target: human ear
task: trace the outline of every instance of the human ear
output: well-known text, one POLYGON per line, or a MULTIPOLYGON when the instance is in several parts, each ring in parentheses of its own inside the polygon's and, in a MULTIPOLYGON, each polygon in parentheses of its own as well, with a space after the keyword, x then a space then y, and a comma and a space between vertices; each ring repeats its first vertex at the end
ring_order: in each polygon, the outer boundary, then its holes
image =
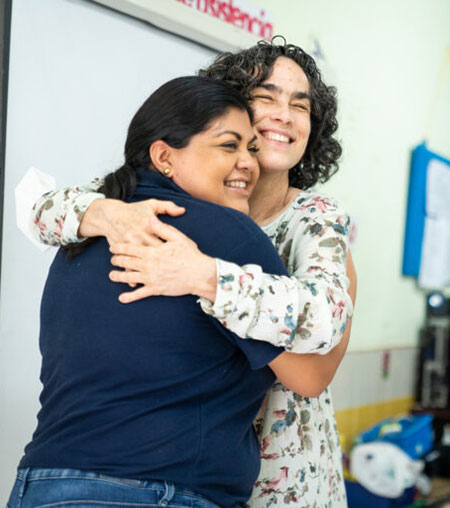
POLYGON ((155 169, 159 172, 165 176, 170 178, 173 176, 174 158, 174 149, 165 142, 161 140, 156 140, 158 141, 153 142, 149 149, 150 159, 155 169))

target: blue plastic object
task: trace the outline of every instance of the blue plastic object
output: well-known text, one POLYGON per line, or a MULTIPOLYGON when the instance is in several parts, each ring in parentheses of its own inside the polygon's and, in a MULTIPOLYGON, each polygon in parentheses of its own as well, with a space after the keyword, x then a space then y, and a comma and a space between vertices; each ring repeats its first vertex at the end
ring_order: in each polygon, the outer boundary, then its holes
POLYGON ((406 489, 402 496, 396 499, 392 499, 381 497, 371 493, 358 483, 346 480, 345 482, 348 505, 349 508, 393 508, 410 506, 414 500, 414 489, 413 487, 406 489))
POLYGON ((398 446, 413 459, 419 459, 431 450, 433 443, 433 432, 432 425, 433 415, 429 414, 422 414, 398 418, 392 418, 381 421, 381 422, 363 433, 357 438, 355 444, 366 443, 376 441, 386 441, 398 446))

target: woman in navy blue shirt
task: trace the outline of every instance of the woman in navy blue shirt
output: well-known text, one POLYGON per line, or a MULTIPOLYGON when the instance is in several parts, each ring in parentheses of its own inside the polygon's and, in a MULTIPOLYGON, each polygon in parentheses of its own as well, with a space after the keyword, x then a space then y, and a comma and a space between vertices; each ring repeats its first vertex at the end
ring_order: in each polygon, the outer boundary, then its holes
MULTIPOLYGON (((154 297, 126 307, 117 298, 124 288, 107 279, 111 268, 108 244, 103 238, 61 249, 51 267, 42 298, 40 344, 43 358, 41 374, 42 388, 38 426, 21 462, 9 506, 26 508, 43 505, 125 506, 219 506, 228 507, 245 506, 259 471, 259 445, 251 425, 265 394, 277 376, 289 389, 303 390, 298 374, 301 358, 264 342, 240 339, 202 312, 194 296, 154 297)), ((169 81, 150 96, 134 116, 128 131, 124 166, 107 176, 101 190, 107 197, 137 201, 152 198, 175 201, 187 210, 181 217, 165 219, 194 240, 207 259, 218 257, 242 265, 248 263, 258 264, 268 273, 286 275, 285 268, 267 237, 248 216, 248 198, 258 176, 257 141, 251 123, 253 114, 244 98, 224 83, 207 78, 187 77, 169 81)))

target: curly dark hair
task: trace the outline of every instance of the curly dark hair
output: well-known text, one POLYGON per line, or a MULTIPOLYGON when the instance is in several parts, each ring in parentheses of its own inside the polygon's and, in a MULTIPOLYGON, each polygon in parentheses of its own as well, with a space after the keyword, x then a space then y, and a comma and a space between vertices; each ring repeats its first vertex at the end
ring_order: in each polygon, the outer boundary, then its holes
POLYGON ((333 136, 337 129, 338 123, 336 117, 337 109, 336 88, 325 84, 314 59, 298 46, 286 43, 284 37, 276 36, 271 42, 261 41, 253 47, 233 54, 228 52, 220 54, 208 68, 199 70, 199 75, 206 76, 225 81, 238 90, 251 100, 252 90, 269 77, 276 59, 281 56, 290 58, 301 67, 308 79, 310 87, 311 107, 311 132, 305 152, 302 158, 291 170, 289 174, 289 181, 290 185, 306 190, 318 182, 326 182, 338 169, 338 161, 342 152, 341 145, 333 136), (279 38, 285 43, 279 45, 274 42, 279 38))

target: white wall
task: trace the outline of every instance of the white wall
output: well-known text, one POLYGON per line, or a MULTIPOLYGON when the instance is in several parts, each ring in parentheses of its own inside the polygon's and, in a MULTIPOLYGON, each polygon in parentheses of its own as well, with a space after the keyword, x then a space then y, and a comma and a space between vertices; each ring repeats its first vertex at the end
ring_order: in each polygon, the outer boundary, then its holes
POLYGON ((211 51, 94 4, 79 0, 13 0, 7 134, 5 196, 0 319, 0 505, 5 506, 18 462, 35 426, 38 407, 40 357, 38 349, 38 318, 40 297, 48 266, 55 252, 42 254, 16 229, 14 213, 14 188, 30 165, 56 175, 58 185, 83 183, 120 165, 128 122, 143 100, 158 86, 169 79, 184 74, 192 74, 211 60, 215 54, 211 51))
POLYGON ((350 408, 367 406, 399 399, 404 399, 415 396, 416 382, 415 367, 417 363, 418 349, 409 347, 390 350, 347 352, 332 382, 331 387, 333 398, 334 410, 338 411, 350 408), (385 366, 384 354, 389 354, 389 358, 385 366))

